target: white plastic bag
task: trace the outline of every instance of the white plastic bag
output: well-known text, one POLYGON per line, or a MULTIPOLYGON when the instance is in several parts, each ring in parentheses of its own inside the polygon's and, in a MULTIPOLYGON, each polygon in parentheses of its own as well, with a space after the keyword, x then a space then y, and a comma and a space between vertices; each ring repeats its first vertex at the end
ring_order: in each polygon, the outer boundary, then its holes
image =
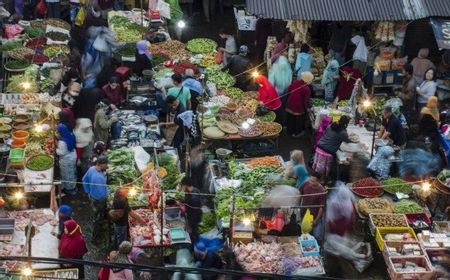
POLYGON ((150 156, 141 146, 137 146, 132 148, 134 152, 134 158, 136 165, 138 169, 141 173, 145 171, 150 160, 150 156))

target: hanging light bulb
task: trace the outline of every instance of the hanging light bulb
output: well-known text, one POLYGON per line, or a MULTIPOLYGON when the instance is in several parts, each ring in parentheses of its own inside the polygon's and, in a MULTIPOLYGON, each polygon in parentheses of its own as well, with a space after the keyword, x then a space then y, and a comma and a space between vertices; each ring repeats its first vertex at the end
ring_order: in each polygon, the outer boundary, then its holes
POLYGON ((431 186, 432 185, 428 182, 424 182, 423 184, 422 182, 422 189, 424 192, 428 192, 430 190, 431 186))
POLYGON ((26 81, 22 83, 22 86, 24 90, 27 90, 31 88, 31 86, 30 82, 26 81))
POLYGON ((128 195, 131 197, 133 197, 137 195, 137 189, 134 187, 130 189, 128 195))
POLYGON ((19 191, 18 191, 14 193, 14 197, 16 200, 20 200, 24 198, 24 196, 23 192, 19 191))
POLYGON ((181 29, 185 28, 186 27, 186 23, 182 20, 181 20, 177 22, 177 27, 181 29))
POLYGON ((31 268, 29 267, 27 267, 22 270, 22 275, 27 276, 31 276, 33 272, 31 268))
POLYGON ((251 224, 251 220, 248 218, 244 218, 242 221, 242 222, 245 226, 249 226, 251 224))
POLYGON ((255 78, 259 76, 259 74, 257 70, 254 70, 252 74, 252 77, 255 78))
POLYGON ((363 103, 363 107, 367 109, 368 108, 371 106, 372 106, 372 105, 371 101, 367 99, 368 100, 364 100, 363 103))

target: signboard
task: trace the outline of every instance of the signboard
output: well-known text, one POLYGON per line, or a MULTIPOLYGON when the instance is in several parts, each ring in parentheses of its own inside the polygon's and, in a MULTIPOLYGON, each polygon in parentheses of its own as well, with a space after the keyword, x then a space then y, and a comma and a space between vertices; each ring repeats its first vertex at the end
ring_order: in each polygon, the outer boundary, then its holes
POLYGON ((450 19, 445 19, 431 18, 431 23, 433 30, 437 43, 439 49, 450 49, 450 19))
POLYGON ((78 279, 78 269, 74 268, 75 269, 62 269, 58 270, 40 271, 34 271, 33 274, 37 279, 44 280, 49 280, 57 278, 58 279, 78 279), (45 278, 48 277, 50 278, 45 278))

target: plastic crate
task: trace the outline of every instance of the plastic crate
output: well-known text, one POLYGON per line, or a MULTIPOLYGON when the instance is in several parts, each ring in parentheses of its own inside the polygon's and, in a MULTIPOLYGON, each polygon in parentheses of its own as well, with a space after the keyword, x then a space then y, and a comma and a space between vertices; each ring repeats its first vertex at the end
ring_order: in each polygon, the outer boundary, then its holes
POLYGON ((403 224, 402 225, 398 225, 398 227, 407 227, 409 226, 405 215, 404 214, 400 214, 382 213, 373 213, 369 214, 369 229, 372 235, 375 236, 376 232, 376 228, 377 228, 381 227, 377 225, 373 222, 373 217, 376 216, 382 216, 391 217, 398 216, 402 218, 403 222, 403 224))
POLYGON ((20 163, 24 161, 25 155, 25 150, 21 148, 13 148, 15 149, 11 149, 9 155, 9 159, 11 163, 20 163))
POLYGON ((405 214, 409 225, 411 227, 417 232, 422 232, 420 231, 424 230, 430 229, 432 223, 429 217, 424 213, 407 213, 409 214, 405 214), (429 226, 425 227, 417 227, 413 226, 414 222, 418 220, 422 220, 429 226))
MULTIPOLYGON (((409 233, 416 240, 414 241, 418 241, 417 237, 413 229, 409 227, 383 227, 381 228, 376 228, 376 234, 375 238, 380 251, 384 251, 384 245, 385 239, 384 241, 384 236, 388 234, 400 234, 409 233)), ((400 242, 412 242, 410 241, 397 241, 400 242)))
POLYGON ((418 256, 416 257, 389 257, 386 261, 389 274, 392 280, 431 280, 436 278, 436 274, 431 265, 427 257, 423 256, 418 256), (422 272, 399 272, 395 269, 394 264, 404 264, 407 262, 411 262, 425 268, 428 271, 422 272))
MULTIPOLYGON (((409 244, 416 245, 420 248, 420 255, 425 255, 424 249, 423 248, 420 244, 420 242, 408 242, 390 241, 385 241, 385 248, 388 247, 390 247, 395 248, 399 253, 403 248, 404 246, 409 244)), ((412 256, 419 256, 417 255, 403 255, 399 256, 392 254, 392 253, 385 249, 383 255, 386 259, 390 257, 399 257, 403 256, 407 257, 412 256)))
POLYGON ((312 239, 308 240, 300 240, 300 246, 303 256, 320 256, 320 248, 316 240, 315 239, 312 239), (303 248, 307 246, 312 246, 316 248, 316 250, 310 251, 305 251, 303 248))

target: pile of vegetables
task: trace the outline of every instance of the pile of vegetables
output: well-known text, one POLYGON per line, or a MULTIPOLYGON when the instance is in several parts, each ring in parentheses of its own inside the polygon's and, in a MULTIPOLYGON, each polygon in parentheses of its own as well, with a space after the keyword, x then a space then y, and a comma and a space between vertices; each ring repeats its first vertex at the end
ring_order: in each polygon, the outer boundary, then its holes
POLYGON ((134 42, 138 41, 142 39, 142 35, 146 31, 144 27, 134 22, 123 16, 116 15, 111 17, 109 21, 111 30, 113 30, 116 35, 116 40, 124 42, 134 42))
POLYGON ((70 40, 70 36, 67 34, 60 32, 55 31, 51 31, 46 33, 46 37, 54 41, 57 41, 62 42, 70 40))
POLYGON ((231 87, 235 84, 235 78, 229 74, 225 72, 221 71, 221 66, 219 65, 214 65, 206 68, 206 72, 208 76, 208 80, 215 84, 218 89, 230 88, 231 87))
POLYGON ((450 170, 446 169, 443 170, 439 173, 438 178, 441 182, 447 186, 450 186, 450 170))
POLYGON ((108 173, 109 184, 118 186, 123 184, 130 183, 140 176, 138 171, 135 167, 134 156, 134 152, 129 148, 124 147, 114 150, 108 150, 106 154, 109 162, 109 166, 108 173))
POLYGON ((197 66, 187 61, 180 61, 173 66, 173 70, 174 72, 179 74, 184 75, 186 69, 192 69, 196 75, 199 73, 199 70, 197 66))
POLYGON ((195 53, 209 53, 213 51, 217 48, 217 43, 214 41, 210 39, 204 38, 197 38, 189 41, 188 41, 187 45, 187 49, 192 52, 195 53))
POLYGON ((316 107, 324 106, 326 104, 325 100, 317 98, 312 98, 311 101, 312 105, 316 107))
POLYGON ((45 30, 43 28, 37 27, 29 27, 25 29, 25 33, 30 37, 32 38, 41 37, 45 35, 45 30))
POLYGON ((28 161, 26 167, 31 170, 36 171, 41 171, 50 169, 53 165, 54 161, 52 157, 45 155, 36 155, 38 156, 31 157, 28 161))
POLYGON ((419 213, 423 211, 423 207, 418 204, 417 202, 411 200, 407 200, 405 199, 395 203, 395 212, 398 213, 405 213, 403 214, 410 213, 419 213))
POLYGON ((56 57, 57 56, 61 54, 61 55, 65 55, 69 54, 69 48, 65 45, 53 45, 51 46, 50 46, 43 51, 44 55, 50 58, 56 57))
POLYGON ((237 99, 242 97, 244 93, 241 89, 235 87, 232 87, 224 89, 224 91, 228 97, 230 97, 232 99, 237 99))
POLYGON ((0 46, 0 52, 9 51, 13 50, 21 46, 19 45, 21 44, 19 44, 15 42, 7 42, 1 45, 0 46))
POLYGON ((118 50, 118 54, 123 57, 134 57, 136 52, 136 45, 134 44, 126 44, 118 50))
POLYGON ((216 227, 216 216, 215 214, 211 212, 206 212, 208 213, 203 213, 201 222, 199 226, 199 230, 198 230, 200 234, 205 233, 210 231, 216 227))
POLYGON ((382 213, 378 214, 373 214, 371 215, 371 219, 375 227, 408 227, 408 224, 404 215, 402 214, 389 214, 382 213))
POLYGON ((399 193, 403 193, 408 194, 412 192, 412 187, 409 183, 404 180, 400 178, 391 178, 381 181, 381 185, 383 186, 385 191, 392 194, 399 193))
POLYGON ((167 172, 167 176, 164 177, 161 182, 161 186, 163 190, 172 190, 176 188, 176 185, 181 178, 182 175, 179 170, 177 165, 177 161, 176 157, 168 153, 163 153, 159 155, 158 156, 158 163, 160 167, 164 168, 167 172))
POLYGON ((33 49, 37 49, 42 50, 45 48, 45 43, 46 45, 47 39, 44 37, 37 37, 30 40, 26 43, 26 47, 33 49))
POLYGON ((352 184, 352 191, 358 195, 365 197, 376 197, 382 195, 383 191, 383 189, 378 182, 374 180, 371 178, 365 178, 359 180, 352 184))
POLYGON ((25 91, 32 93, 37 93, 39 89, 39 86, 37 81, 36 80, 38 70, 38 66, 36 65, 31 65, 26 69, 24 74, 11 76, 7 87, 6 92, 11 93, 23 93, 25 89, 24 89, 23 85, 24 81, 28 82, 30 84, 30 88, 25 91))
POLYGON ((31 62, 26 60, 12 60, 5 63, 5 68, 8 69, 23 69, 29 67, 31 64, 31 62))
POLYGON ((166 61, 170 60, 170 57, 164 54, 153 54, 153 58, 152 58, 154 65, 158 65, 166 61))

